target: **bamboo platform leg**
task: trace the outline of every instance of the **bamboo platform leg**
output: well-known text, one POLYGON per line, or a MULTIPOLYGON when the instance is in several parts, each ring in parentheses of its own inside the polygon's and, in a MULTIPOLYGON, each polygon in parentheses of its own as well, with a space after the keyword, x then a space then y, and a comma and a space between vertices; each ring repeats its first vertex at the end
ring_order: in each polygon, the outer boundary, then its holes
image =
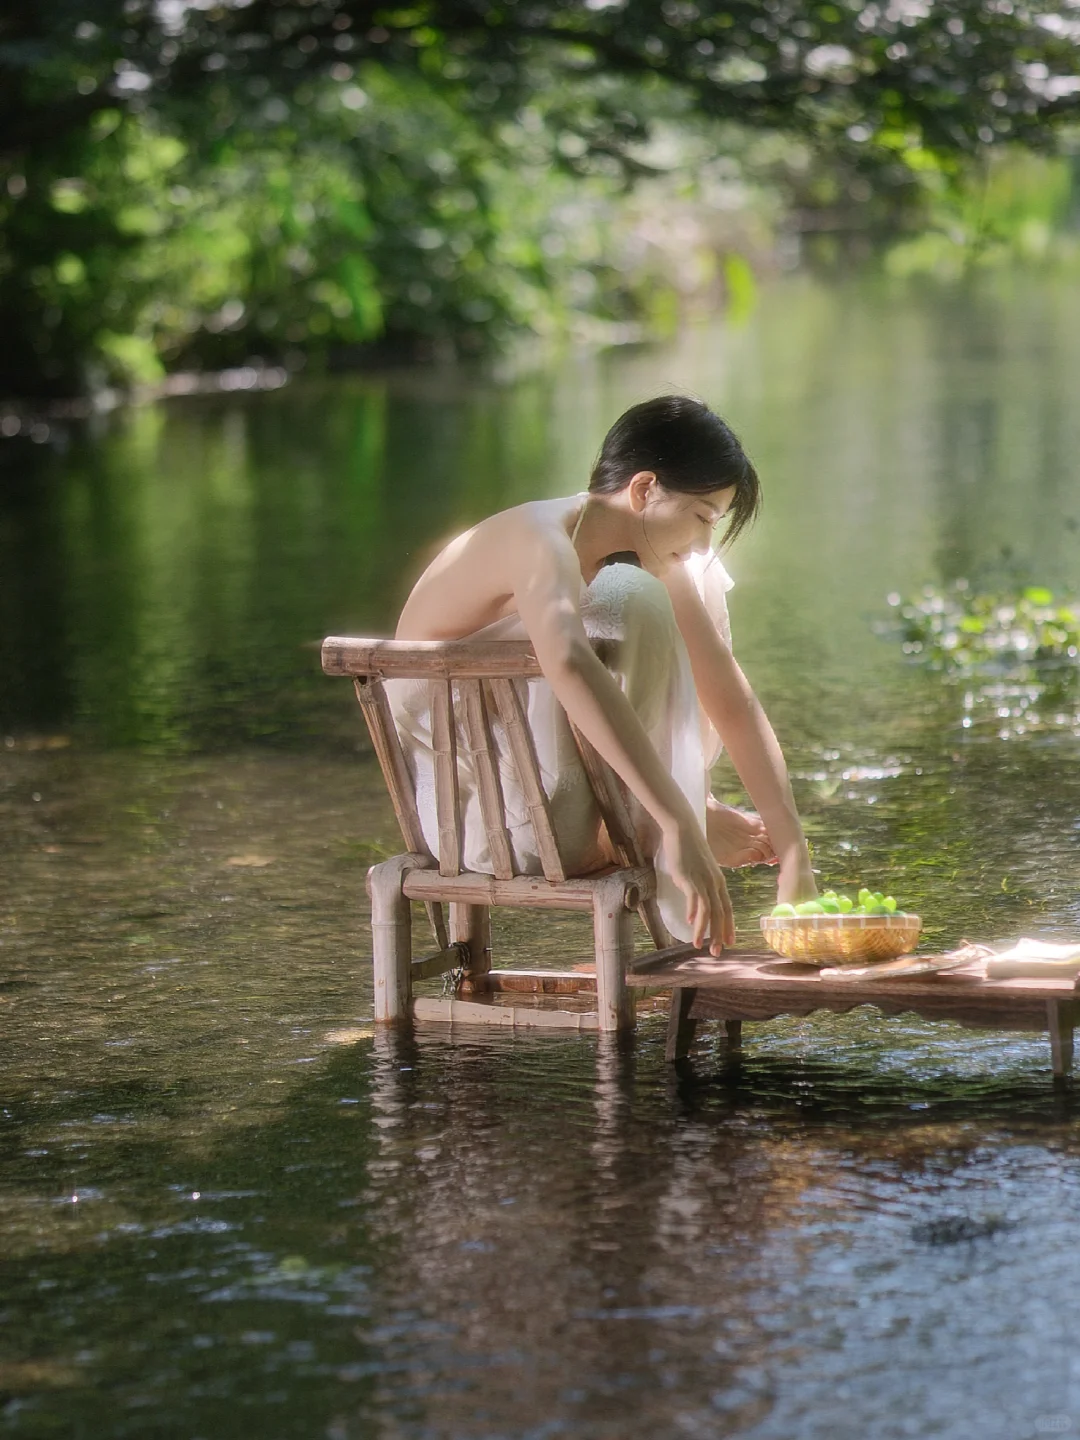
POLYGON ((666 1062, 673 1063, 683 1060, 687 1057, 696 1029, 696 1022, 689 1017, 697 994, 696 987, 677 987, 672 991, 665 1055, 666 1062))
POLYGON ((1050 1040, 1053 1073, 1055 1078, 1063 1078, 1069 1074, 1073 1066, 1075 1009, 1073 1003, 1050 1000, 1047 1004, 1047 1015, 1050 1040))
POLYGON ((375 984, 374 1015, 376 1022, 392 1022, 408 1017, 411 998, 411 964, 412 958, 410 902, 403 893, 403 881, 408 871, 431 864, 425 857, 408 854, 397 856, 374 866, 368 871, 367 886, 371 899, 374 979, 375 984))
POLYGON ((640 901, 637 887, 627 885, 626 880, 616 873, 597 882, 593 891, 593 910, 599 1025, 600 1031, 619 1031, 632 1029, 634 1022, 634 998, 625 982, 626 968, 633 955, 633 911, 640 901))
POLYGON ((741 1059, 742 1051, 742 1020, 729 1019, 724 1021, 726 1037, 726 1049, 728 1057, 733 1060, 741 1059))
POLYGON ((462 942, 468 946, 468 960, 464 968, 461 987, 461 994, 475 994, 487 990, 486 977, 491 968, 490 911, 488 906, 450 902, 450 942, 462 942))

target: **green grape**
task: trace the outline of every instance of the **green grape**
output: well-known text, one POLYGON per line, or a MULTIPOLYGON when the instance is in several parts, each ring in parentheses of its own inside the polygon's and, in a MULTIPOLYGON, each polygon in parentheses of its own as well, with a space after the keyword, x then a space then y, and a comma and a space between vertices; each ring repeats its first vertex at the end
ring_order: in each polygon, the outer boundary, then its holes
POLYGON ((776 905, 771 912, 773 917, 794 917, 797 913, 794 905, 786 902, 781 902, 776 905))
POLYGON ((826 913, 835 913, 857 915, 904 915, 906 912, 900 908, 894 896, 871 890, 865 885, 858 889, 855 902, 848 896, 831 889, 825 891, 820 898, 826 913), (833 903, 838 908, 833 909, 833 903))
POLYGON ((801 916, 816 915, 825 913, 821 902, 816 900, 803 902, 795 907, 795 913, 801 916))

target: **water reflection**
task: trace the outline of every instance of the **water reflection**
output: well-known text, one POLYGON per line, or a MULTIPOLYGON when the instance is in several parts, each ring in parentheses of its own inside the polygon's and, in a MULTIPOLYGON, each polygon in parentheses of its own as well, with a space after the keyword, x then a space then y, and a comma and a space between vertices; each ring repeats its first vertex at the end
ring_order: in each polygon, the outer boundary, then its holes
POLYGON ((139 1083, 130 1061, 103 1084, 65 1074, 35 1077, 8 1110, 3 1291, 8 1312, 33 1318, 1 1366, 10 1433, 144 1434, 147 1417, 167 1411, 178 1433, 232 1435, 239 1404, 253 1433, 436 1436, 562 1433, 592 1437, 692 1434, 906 1434, 884 1411, 960 1436, 969 1416, 961 1373, 978 1367, 980 1434, 1030 1434, 1038 1415, 1068 1410, 1068 1334, 1077 1304, 1060 1270, 1080 1203, 1074 1096, 1052 1094, 1029 1054, 1009 1056, 1010 1040, 958 1037, 946 1062, 927 1025, 877 1074, 881 1035, 835 1019, 831 1036, 815 1025, 757 1027, 739 1072, 702 1060, 693 1081, 672 1081, 662 1061, 662 1026, 648 1025, 634 1048, 606 1040, 423 1030, 344 1042, 296 1031, 217 1071, 160 1058, 157 1081, 139 1083))
MULTIPOLYGON (((1020 1303, 1014 1321, 1003 1321, 999 1307, 973 1326, 968 1308, 976 1295, 999 1302, 999 1267, 1032 1255, 1033 1230, 1063 1236, 1063 1216, 1038 1211, 1028 1187, 1076 1212, 1076 1159, 1049 1163, 1038 1145, 995 1154, 978 1137, 988 1112, 1015 1116, 1026 1087, 984 1083, 979 1101, 948 1099, 953 1121, 927 1114, 945 1097, 932 1082, 905 1115, 867 1125, 865 1083, 842 1063, 755 1062, 736 1084, 730 1075, 701 1084, 674 1112, 656 1103, 654 1046, 638 1046, 637 1058, 599 1047, 590 1109, 586 1075, 551 1113, 550 1070, 569 1071, 564 1043, 517 1052, 428 1039, 376 1053, 374 1096, 384 1154, 378 1209, 423 1238, 394 1265, 405 1308, 423 1296, 442 1324, 418 1342, 403 1324, 396 1373, 383 1379, 382 1404, 394 1416, 419 1403, 423 1416, 401 1434, 528 1434, 522 1416, 544 1416, 553 1432, 592 1436, 667 1434, 673 1421, 691 1434, 905 1433, 905 1395, 915 1386, 921 1435, 936 1420, 969 1423, 956 1368, 994 1348, 1000 1362, 1040 1308, 1020 1303), (560 1135, 561 1163, 532 1173, 541 1135, 560 1135), (546 1106, 530 1105, 522 1071, 542 1079, 546 1106), (896 1408, 899 1424, 882 1426, 882 1414, 896 1408), (936 1311, 932 1325, 918 1315, 928 1303, 936 1311), (816 1092, 816 1113, 802 1102, 816 1092)), ((979 1405, 980 1431, 1023 1435, 1064 1386, 1052 1384, 1034 1409, 988 1378, 979 1405)), ((1039 1369, 1048 1380, 1069 1349, 1060 1339, 1039 1369)), ((1073 1117, 1071 1102, 1056 1110, 1043 1094, 1041 1116, 1073 1117)), ((892 1087, 879 1088, 879 1102, 891 1108, 892 1087)))
POLYGON ((800 279, 768 292, 756 322, 743 330, 699 328, 668 350, 578 359, 513 384, 438 373, 304 383, 271 394, 195 398, 122 412, 70 433, 58 452, 20 440, 3 444, 0 498, 0 725, 13 732, 77 728, 91 740, 186 750, 249 741, 311 745, 346 730, 310 647, 328 630, 385 631, 413 578, 440 539, 504 504, 581 488, 605 425, 629 402, 671 385, 698 390, 722 408, 741 432, 764 476, 768 510, 759 528, 733 555, 739 644, 778 703, 797 693, 798 733, 827 744, 877 722, 882 706, 903 703, 904 681, 868 628, 889 588, 907 592, 926 579, 1025 577, 1055 586, 1071 579, 1079 508, 1073 461, 1080 439, 1070 380, 1080 361, 1080 300, 1068 287, 997 280, 970 293, 884 292, 866 280, 831 290, 800 279), (845 727, 834 694, 855 672, 868 677, 845 727))

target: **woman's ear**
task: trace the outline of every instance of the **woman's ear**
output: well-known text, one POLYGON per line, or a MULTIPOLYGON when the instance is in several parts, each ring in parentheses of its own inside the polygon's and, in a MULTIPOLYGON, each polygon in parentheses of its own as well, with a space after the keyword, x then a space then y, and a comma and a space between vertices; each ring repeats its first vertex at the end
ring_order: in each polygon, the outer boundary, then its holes
POLYGON ((657 483, 657 477, 653 471, 642 471, 634 474, 627 486, 627 493, 630 507, 633 513, 642 515, 648 503, 650 495, 657 483))

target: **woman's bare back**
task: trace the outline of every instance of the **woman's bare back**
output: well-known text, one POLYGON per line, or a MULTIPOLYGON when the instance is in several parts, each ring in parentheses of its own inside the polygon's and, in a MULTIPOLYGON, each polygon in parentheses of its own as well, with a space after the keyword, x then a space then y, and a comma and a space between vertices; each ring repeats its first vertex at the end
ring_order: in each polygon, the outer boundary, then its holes
POLYGON ((431 641, 462 638, 515 612, 517 608, 515 597, 523 576, 536 564, 538 553, 556 553, 565 567, 572 554, 571 532, 582 510, 583 497, 575 496, 527 503, 499 512, 449 542, 429 565, 415 585, 401 613, 396 632, 399 640, 431 641))

